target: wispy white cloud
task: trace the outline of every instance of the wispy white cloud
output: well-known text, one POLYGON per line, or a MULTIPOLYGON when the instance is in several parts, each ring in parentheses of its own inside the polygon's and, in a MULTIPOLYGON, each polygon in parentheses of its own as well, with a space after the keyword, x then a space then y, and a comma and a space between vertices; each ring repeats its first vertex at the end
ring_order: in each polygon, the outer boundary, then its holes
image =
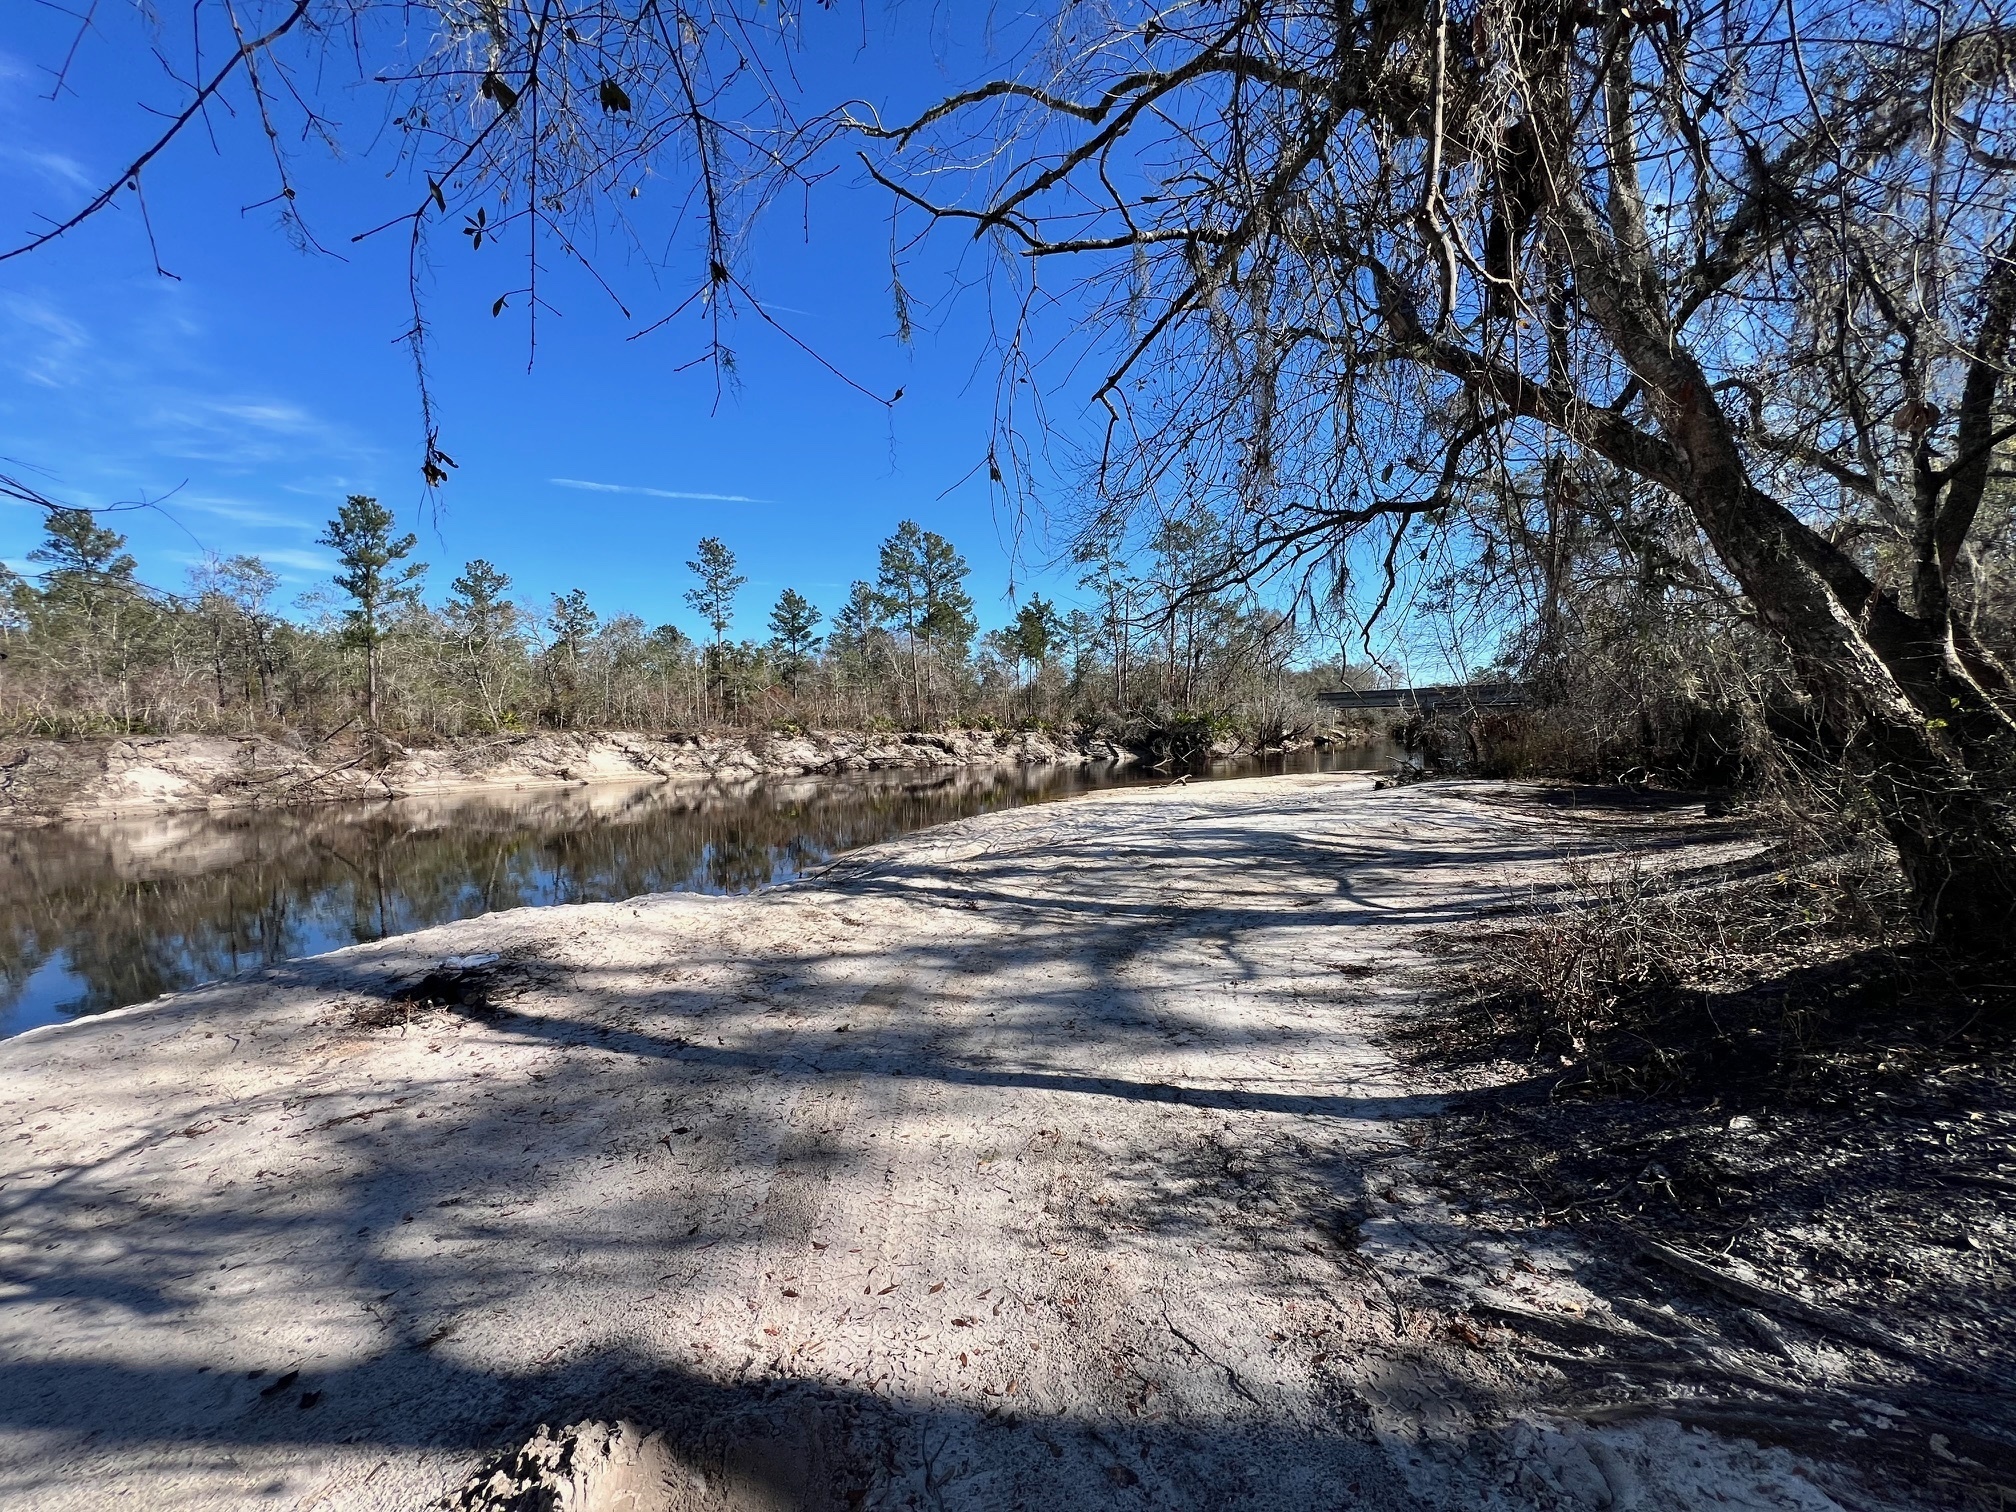
POLYGON ((338 474, 304 476, 280 483, 281 490, 287 493, 312 498, 320 502, 338 501, 352 493, 372 491, 374 484, 355 476, 338 474))
POLYGON ((29 381, 48 388, 66 388, 81 380, 84 357, 91 343, 89 332, 50 303, 21 293, 0 296, 0 330, 5 332, 4 346, 16 372, 29 381))
POLYGON ((554 485, 577 490, 602 493, 638 495, 677 500, 716 502, 766 503, 771 501, 743 495, 672 490, 557 477, 547 480, 554 485))
POLYGON ((253 504, 233 499, 182 494, 169 501, 169 508, 185 508, 243 525, 302 530, 315 529, 314 523, 253 504))
POLYGON ((304 434, 318 432, 322 427, 314 417, 297 405, 275 402, 237 402, 215 401, 212 406, 219 415, 244 422, 266 430, 287 434, 304 434))
POLYGON ((153 434, 158 454, 190 461, 245 467, 300 461, 304 455, 360 457, 365 450, 340 427, 329 423, 299 405, 268 399, 217 395, 169 386, 157 386, 139 420, 153 434))
POLYGON ((64 417, 79 431, 122 435, 127 453, 180 464, 205 464, 237 471, 283 466, 298 475, 304 463, 318 471, 369 472, 377 459, 376 449, 344 426, 283 395, 243 389, 191 353, 200 349, 194 318, 179 299, 150 290, 141 316, 123 325, 117 343, 97 337, 91 312, 29 291, 0 292, 0 368, 39 388, 64 391, 64 417))
POLYGON ((337 564, 333 559, 322 554, 303 549, 282 548, 253 552, 269 566, 294 569, 301 572, 322 573, 332 572, 337 564))
POLYGON ((84 189, 96 187, 81 163, 67 154, 58 151, 21 146, 17 144, 0 144, 0 164, 17 166, 53 183, 69 188, 84 189))

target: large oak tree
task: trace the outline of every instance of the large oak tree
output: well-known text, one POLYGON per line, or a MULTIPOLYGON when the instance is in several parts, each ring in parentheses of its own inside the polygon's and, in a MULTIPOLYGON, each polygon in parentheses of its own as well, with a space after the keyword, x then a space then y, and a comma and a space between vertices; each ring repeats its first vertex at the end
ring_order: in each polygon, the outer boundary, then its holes
POLYGON ((1962 946, 1999 946, 2016 911, 2016 839, 2008 804, 2016 742, 2007 669, 1972 633, 1965 610, 1970 541, 2009 421, 2006 384, 2016 285, 2010 31, 1992 5, 1407 0, 1364 4, 1255 1, 1065 11, 1044 64, 954 95, 909 123, 876 123, 878 179, 935 222, 969 229, 1036 265, 1091 264, 1077 298, 1104 302, 1106 438, 1095 466, 1104 516, 1202 501, 1236 522, 1225 576, 1337 553, 1362 532, 1434 531, 1462 495, 1552 452, 1589 454, 1683 503, 1758 622, 1775 635, 1895 843, 1927 932, 1962 946))

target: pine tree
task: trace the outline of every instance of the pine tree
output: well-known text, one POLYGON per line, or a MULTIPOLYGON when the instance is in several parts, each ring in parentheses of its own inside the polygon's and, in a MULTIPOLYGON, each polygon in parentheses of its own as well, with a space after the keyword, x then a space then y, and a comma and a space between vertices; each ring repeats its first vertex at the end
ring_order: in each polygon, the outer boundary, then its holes
POLYGON ((386 619, 400 608, 417 605, 427 565, 419 562, 398 566, 418 543, 412 532, 395 540, 390 533, 395 517, 372 497, 352 494, 316 542, 337 552, 342 567, 332 580, 354 603, 344 613, 347 640, 365 651, 367 724, 374 733, 379 729, 379 664, 386 619))
POLYGON ((745 576, 736 574, 736 557, 718 538, 708 537, 698 542, 697 557, 685 563, 700 581, 698 586, 685 592, 685 601, 698 612, 712 631, 717 650, 733 620, 733 602, 735 594, 747 581, 745 576))
POLYGON ((1113 670, 1113 703, 1124 712, 1129 703, 1129 680, 1134 599, 1138 586, 1129 571, 1118 540, 1108 538, 1080 548, 1073 560, 1089 569, 1077 580, 1080 587, 1096 593, 1100 601, 1100 627, 1110 646, 1109 654, 1113 670))
POLYGON ((577 588, 564 595, 553 595, 546 624, 554 639, 546 657, 549 683, 554 697, 555 711, 563 727, 577 722, 579 715, 580 662, 600 618, 589 604, 585 590, 577 588))
POLYGON ((1061 644, 1066 630, 1054 604, 1033 593, 1022 606, 1009 630, 1008 640, 1017 661, 1031 670, 1025 675, 1030 714, 1034 716, 1037 685, 1054 649, 1061 644))
POLYGON ((977 628, 971 598, 962 585, 971 570, 948 540, 906 519, 880 548, 877 594, 888 616, 903 628, 911 675, 913 718, 920 723, 925 719, 920 650, 927 644, 947 654, 965 657, 977 628))
POLYGON ((719 538, 709 537, 699 541, 696 558, 685 563, 699 580, 698 586, 685 592, 685 601, 700 614, 713 633, 713 641, 709 651, 710 670, 718 689, 721 679, 721 649, 724 636, 733 620, 733 602, 735 594, 748 580, 736 573, 736 557, 719 538))
POLYGON ((885 608, 873 585, 856 579, 850 586, 848 597, 835 615, 825 643, 827 655, 845 681, 857 685, 868 682, 872 674, 872 646, 877 635, 887 636, 884 630, 885 608))
POLYGON ((94 680, 110 674, 118 677, 121 691, 120 722, 131 720, 130 689, 125 673, 132 648, 135 616, 128 612, 143 595, 135 578, 136 560, 124 551, 126 536, 98 524, 90 510, 56 507, 47 510, 44 541, 28 553, 28 560, 43 567, 42 590, 35 608, 51 642, 72 645, 70 671, 88 673, 94 680))
POLYGON ((813 604, 794 589, 787 588, 780 595, 769 616, 768 624, 772 637, 770 645, 787 685, 794 687, 821 641, 813 632, 823 616, 813 604))
POLYGON ((577 662, 595 631, 600 618, 590 605, 585 590, 577 588, 564 595, 553 595, 547 626, 554 636, 554 649, 577 662))
POLYGON ((28 560, 46 566, 45 587, 54 588, 61 579, 83 579, 131 584, 137 565, 134 558, 123 551, 127 537, 111 529, 99 525, 90 511, 72 508, 53 508, 47 513, 44 542, 28 553, 28 560))

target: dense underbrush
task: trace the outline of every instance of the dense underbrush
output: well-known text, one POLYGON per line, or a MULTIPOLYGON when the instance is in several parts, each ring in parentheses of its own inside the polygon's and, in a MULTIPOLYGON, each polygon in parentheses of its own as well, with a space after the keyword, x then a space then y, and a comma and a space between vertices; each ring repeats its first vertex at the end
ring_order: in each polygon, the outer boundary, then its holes
POLYGON ((1457 958, 1444 1046, 1468 1054, 1505 1053, 1560 1068, 1553 1095, 1710 1094, 1732 1102, 1853 1098, 1875 1080, 1937 1065, 1999 1035, 2016 1005, 2006 970, 1946 958, 1915 941, 1895 865, 1868 844, 1845 853, 1801 860, 1778 855, 1736 877, 1672 878, 1640 862, 1601 874, 1571 876, 1574 900, 1492 931, 1488 948, 1473 950, 1474 935, 1457 958))
POLYGON ((1399 1037, 1413 1064, 1462 1090, 1423 1140, 1459 1206, 1575 1228, 1625 1295, 1639 1295, 1680 1352, 1652 1364, 1612 1356, 1566 1373, 1612 1411, 1666 1410, 1821 1451, 1877 1461, 1892 1485, 1938 1504, 1985 1508, 2016 1473, 2016 1274, 2016 964, 1951 960, 1915 940, 1893 862, 1871 843, 1813 853, 1786 838, 1752 861, 1696 875, 1639 863, 1573 877, 1569 889, 1492 928, 1443 936, 1423 1010, 1399 1037), (1691 1279, 1643 1259, 1647 1242, 1700 1261, 1691 1279), (1869 1418, 1871 1401, 1885 1405, 1853 1444, 1836 1429, 1869 1418), (1873 1353, 1857 1342, 1872 1329, 1901 1343, 1873 1353), (1786 1298, 1774 1317, 1759 1312, 1755 1296, 1786 1298), (1762 1288, 1747 1303, 1726 1293, 1752 1283, 1762 1288))

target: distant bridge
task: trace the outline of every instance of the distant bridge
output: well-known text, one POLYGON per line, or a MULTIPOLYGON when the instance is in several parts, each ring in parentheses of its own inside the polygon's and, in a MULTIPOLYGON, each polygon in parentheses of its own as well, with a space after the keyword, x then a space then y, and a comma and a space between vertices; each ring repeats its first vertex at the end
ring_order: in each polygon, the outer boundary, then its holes
POLYGON ((1392 710, 1414 713, 1470 712, 1521 707, 1531 701, 1528 692, 1522 685, 1507 681, 1387 689, 1323 691, 1315 695, 1318 703, 1329 709, 1341 712, 1392 710))

